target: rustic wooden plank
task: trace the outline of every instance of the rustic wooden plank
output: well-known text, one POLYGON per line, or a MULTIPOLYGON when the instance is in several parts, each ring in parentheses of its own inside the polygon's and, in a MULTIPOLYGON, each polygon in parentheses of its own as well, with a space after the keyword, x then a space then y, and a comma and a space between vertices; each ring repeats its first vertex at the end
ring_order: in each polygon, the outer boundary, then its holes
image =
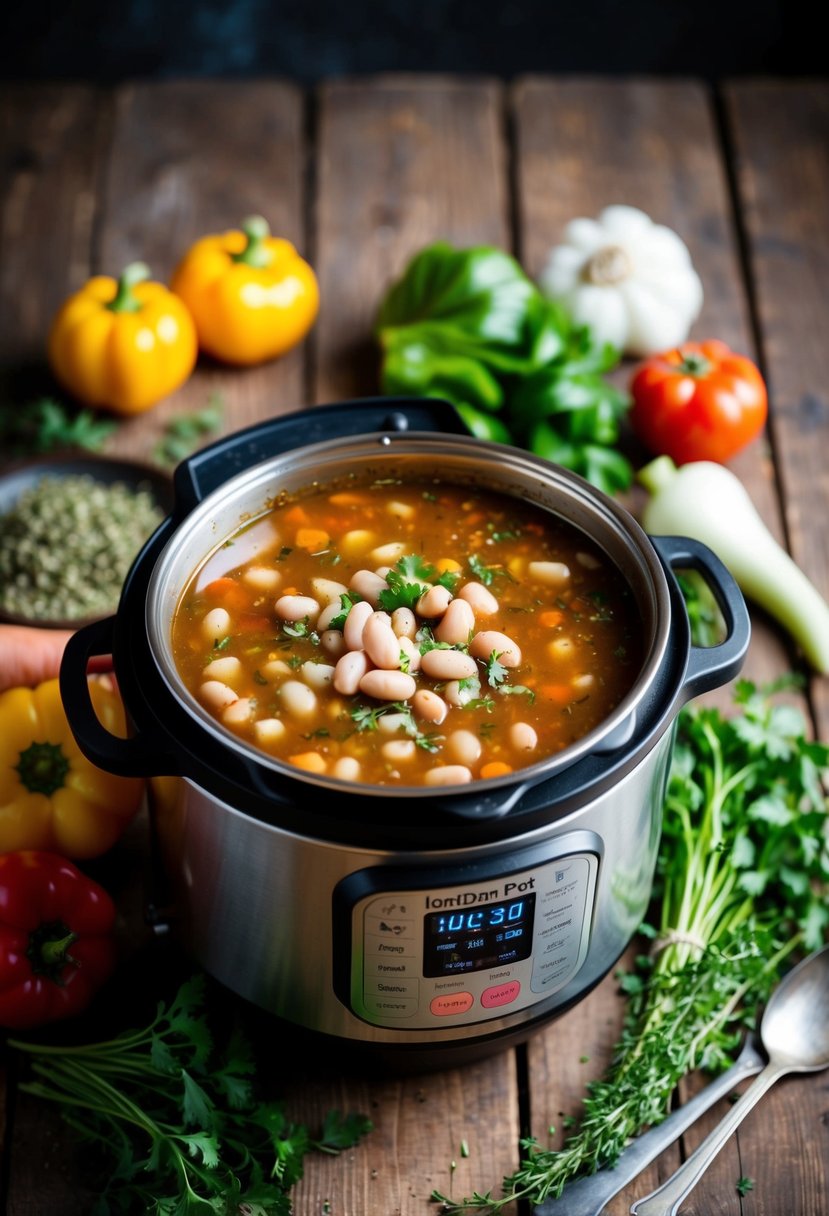
MULTIPOLYGON (((102 186, 102 228, 96 257, 100 272, 118 274, 130 261, 144 260, 157 278, 167 282, 181 254, 200 236, 233 228, 251 213, 266 216, 274 233, 289 238, 303 254, 307 249, 304 213, 305 173, 303 97, 295 87, 276 81, 237 82, 192 80, 127 86, 118 93, 112 149, 102 186)), ((224 429, 228 431, 304 405, 306 348, 302 345, 278 360, 250 370, 229 369, 203 357, 189 382, 153 411, 125 423, 109 446, 112 451, 151 454, 164 425, 176 414, 203 406, 214 393, 224 402, 224 429)))
MULTIPOLYGON (((501 89, 491 82, 391 78, 327 84, 320 95, 315 244, 323 305, 317 337, 313 396, 319 401, 377 392, 376 354, 370 341, 372 320, 383 291, 415 250, 440 237, 461 245, 483 242, 509 245, 506 155, 501 123, 501 89)), ((344 1162, 309 1161, 295 1199, 296 1216, 317 1216, 327 1198, 333 1212, 425 1216, 432 1187, 463 1193, 486 1178, 495 1183, 515 1166, 519 1130, 514 1055, 509 1051, 469 1068, 401 1079, 357 1081, 346 1079, 300 1087, 291 1096, 302 1116, 314 1121, 329 1106, 366 1111, 377 1123, 371 1138, 344 1162), (460 1142, 469 1142, 470 1158, 460 1157, 460 1142)))
POLYGON ((111 106, 92 88, 84 86, 45 86, 23 84, 4 87, 0 96, 0 387, 3 399, 23 405, 35 397, 55 390, 46 363, 45 343, 50 322, 66 295, 81 286, 90 273, 90 250, 97 209, 95 186, 111 116, 111 106))
MULTIPOLYGON (((568 220, 579 215, 594 215, 613 202, 634 205, 678 231, 689 247, 707 296, 694 336, 717 336, 752 354, 747 303, 732 225, 727 183, 707 92, 696 83, 529 78, 518 83, 514 95, 518 224, 522 261, 530 274, 538 274, 568 220)), ((542 1141, 547 1124, 557 1124, 556 1112, 575 1113, 586 1081, 599 1072, 620 1029, 623 1009, 610 979, 571 1013, 532 1041, 529 1066, 532 1130, 542 1141)), ((770 454, 764 442, 733 463, 773 527, 779 528, 770 454)), ((778 673, 785 658, 778 637, 759 624, 746 670, 760 680, 778 673)), ((680 1159, 675 1147, 607 1208, 611 1216, 622 1216, 635 1196, 647 1193, 680 1159)), ((739 1211, 738 1200, 727 1180, 737 1178, 737 1150, 734 1144, 720 1157, 704 1195, 728 1191, 723 1213, 739 1211)), ((727 704, 731 693, 723 690, 716 699, 727 704)), ((641 499, 632 494, 629 505, 635 510, 641 499)))
MULTIPOLYGON (((44 353, 49 322, 67 293, 81 285, 89 273, 91 236, 96 216, 95 185, 109 124, 110 106, 89 86, 5 86, 0 93, 0 396, 20 406, 53 389, 44 353)), ((0 1146, 4 1161, 2 1176, 7 1179, 13 1128, 8 1120, 7 1091, 14 1071, 0 1062, 0 1146)), ((42 1134, 42 1121, 33 1141, 48 1149, 50 1142, 42 1134)), ((43 1159, 32 1153, 32 1169, 43 1159)), ((54 1176, 41 1170, 46 1184, 54 1176)), ((24 1122, 17 1111, 16 1127, 24 1122)))
POLYGON ((483 243, 509 245, 506 157, 499 87, 488 81, 391 77, 364 82, 341 81, 324 86, 320 102, 316 242, 323 304, 317 335, 316 400, 330 400, 378 392, 378 351, 370 335, 381 295, 416 250, 440 238, 463 247, 483 243))
MULTIPOLYGON (((790 552, 825 597, 829 595, 829 540, 826 527, 829 487, 825 450, 829 424, 829 351, 825 340, 829 321, 829 237, 825 221, 829 208, 829 84, 806 82, 738 82, 726 88, 726 108, 733 132, 742 214, 745 224, 766 368, 773 405, 772 432, 790 552)), ((748 1120, 739 1134, 742 1171, 755 1179, 755 1188, 748 1197, 745 1211, 769 1214, 785 1210, 811 1215, 825 1212, 829 1183, 829 1140, 826 1116, 828 1087, 825 1076, 787 1082, 774 1090, 764 1102, 762 1113, 748 1120)), ((829 689, 826 678, 815 677, 810 690, 818 737, 829 739, 829 689)))
MULTIPOLYGON (((624 203, 642 208, 655 220, 674 228, 687 243, 705 288, 705 303, 692 337, 720 337, 748 355, 754 355, 725 174, 718 150, 710 99, 702 85, 681 81, 629 81, 527 78, 518 84, 515 94, 517 188, 522 262, 531 275, 540 272, 550 248, 560 240, 566 222, 577 215, 597 215, 607 204, 624 203)), ((742 479, 767 524, 778 536, 782 535, 770 450, 763 440, 736 458, 731 466, 742 479)), ((789 664, 778 632, 755 613, 755 639, 745 672, 762 683, 789 664)), ((627 365, 622 377, 625 382, 632 365, 627 365)))

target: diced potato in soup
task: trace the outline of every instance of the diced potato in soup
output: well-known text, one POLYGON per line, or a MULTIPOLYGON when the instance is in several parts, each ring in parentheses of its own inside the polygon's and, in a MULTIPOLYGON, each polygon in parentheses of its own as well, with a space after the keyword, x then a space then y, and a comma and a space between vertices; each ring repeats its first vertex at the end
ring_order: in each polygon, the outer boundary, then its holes
POLYGON ((633 685, 643 661, 637 609, 629 587, 612 561, 578 529, 543 509, 491 490, 434 481, 361 484, 355 479, 347 491, 315 489, 273 508, 226 539, 194 574, 177 608, 172 629, 173 652, 183 683, 221 728, 305 774, 361 784, 443 786, 508 777, 514 770, 540 763, 582 738, 610 714, 633 685), (261 537, 264 523, 271 544, 248 543, 248 537, 261 537))

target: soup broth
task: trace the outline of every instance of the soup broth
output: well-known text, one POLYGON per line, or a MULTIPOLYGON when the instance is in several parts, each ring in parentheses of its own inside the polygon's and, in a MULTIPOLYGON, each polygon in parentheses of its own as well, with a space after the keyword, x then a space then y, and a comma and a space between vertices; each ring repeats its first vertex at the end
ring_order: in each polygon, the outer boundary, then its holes
POLYGON ((628 693, 643 663, 641 631, 634 597, 614 563, 580 531, 540 508, 488 489, 434 482, 379 483, 317 493, 274 507, 231 537, 196 572, 177 606, 172 628, 173 657, 185 686, 224 728, 272 756, 301 770, 346 781, 395 786, 454 785, 500 777, 560 752, 599 725, 628 693))

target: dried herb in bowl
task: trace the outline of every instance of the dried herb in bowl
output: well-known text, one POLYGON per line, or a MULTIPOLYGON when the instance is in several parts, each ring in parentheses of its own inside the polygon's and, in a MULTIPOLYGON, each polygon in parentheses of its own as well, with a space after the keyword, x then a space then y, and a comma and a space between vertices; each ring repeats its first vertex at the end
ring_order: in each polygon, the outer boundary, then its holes
POLYGON ((120 481, 106 483, 88 474, 60 476, 45 474, 25 490, 0 518, 0 613, 37 622, 75 622, 115 611, 125 576, 137 552, 164 517, 151 488, 120 481))

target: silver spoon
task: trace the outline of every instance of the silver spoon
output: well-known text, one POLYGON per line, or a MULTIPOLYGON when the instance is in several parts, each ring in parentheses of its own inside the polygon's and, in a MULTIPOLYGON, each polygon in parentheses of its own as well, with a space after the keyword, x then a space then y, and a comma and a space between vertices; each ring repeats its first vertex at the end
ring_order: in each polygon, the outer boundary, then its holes
POLYGON ((750 1034, 737 1058, 727 1071, 718 1076, 685 1103, 674 1110, 661 1122, 635 1138, 621 1153, 614 1166, 605 1168, 567 1184, 559 1197, 546 1199, 534 1209, 534 1216, 599 1216, 612 1198, 635 1178, 706 1111, 744 1080, 759 1073, 766 1062, 754 1036, 750 1034))
POLYGON ((790 971, 771 996, 761 1022, 761 1037, 769 1062, 719 1124, 662 1187, 634 1203, 630 1209, 632 1216, 674 1216, 681 1204, 746 1115, 777 1080, 788 1073, 821 1071, 829 1066, 829 945, 809 956, 790 971))

